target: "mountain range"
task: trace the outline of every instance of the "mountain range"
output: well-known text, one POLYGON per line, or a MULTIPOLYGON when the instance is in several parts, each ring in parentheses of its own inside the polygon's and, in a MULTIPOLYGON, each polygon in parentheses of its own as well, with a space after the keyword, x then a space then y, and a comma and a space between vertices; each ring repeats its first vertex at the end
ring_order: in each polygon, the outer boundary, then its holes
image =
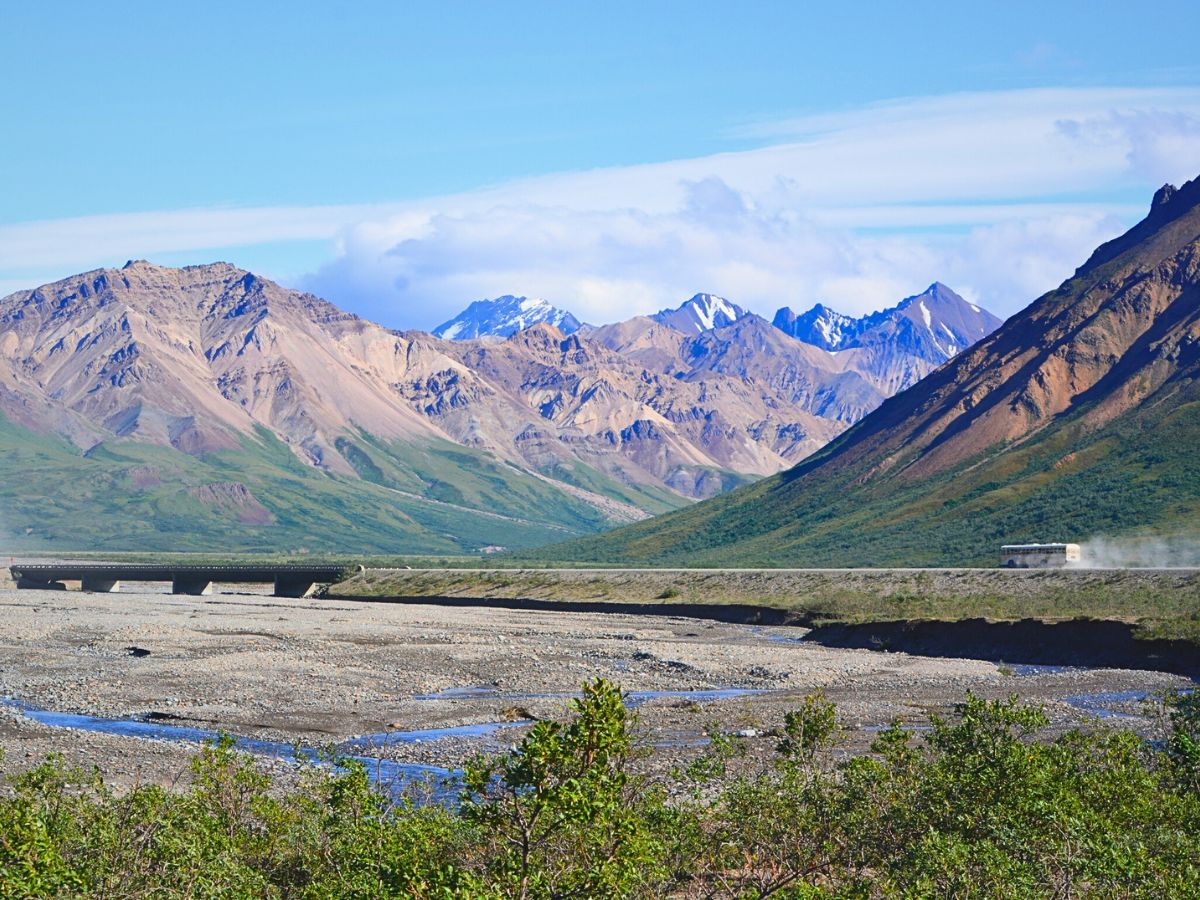
POLYGON ((1002 321, 989 312, 967 301, 943 284, 936 282, 919 295, 908 297, 894 307, 858 318, 846 316, 819 304, 808 312, 797 317, 787 306, 776 312, 773 322, 776 327, 800 340, 837 354, 848 354, 857 358, 857 367, 874 374, 878 388, 888 396, 912 385, 939 366, 996 329, 1002 321))
POLYGON ((492 547, 526 548, 662 513, 787 467, 803 459, 930 368, 947 346, 938 331, 957 328, 973 307, 948 292, 916 325, 903 304, 873 327, 879 338, 834 352, 801 341, 723 299, 699 294, 674 311, 591 328, 547 303, 513 296, 471 304, 442 334, 480 333, 480 339, 440 339, 427 333, 392 331, 226 263, 173 269, 134 260, 120 269, 96 270, 0 299, 0 445, 8 476, 0 489, 9 543, 25 546, 272 549, 304 547, 458 553, 492 547), (552 316, 529 326, 523 317, 552 316))
POLYGON ((1200 283, 1200 177, 1177 189, 1168 184, 1155 194, 1149 215, 1125 234, 1099 247, 1071 278, 909 388, 892 397, 828 445, 784 472, 680 512, 547 551, 559 559, 619 561, 632 564, 845 566, 994 564, 1000 543, 1082 539, 1142 532, 1194 535, 1200 512, 1200 283))

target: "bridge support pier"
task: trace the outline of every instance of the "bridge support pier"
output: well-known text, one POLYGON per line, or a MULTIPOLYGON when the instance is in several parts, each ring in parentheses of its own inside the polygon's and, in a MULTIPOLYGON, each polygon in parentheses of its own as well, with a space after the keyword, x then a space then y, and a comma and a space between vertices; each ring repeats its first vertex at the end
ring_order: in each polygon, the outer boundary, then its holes
POLYGON ((312 595, 317 585, 333 583, 346 573, 346 566, 325 564, 205 565, 96 563, 14 563, 8 567, 13 579, 21 589, 64 590, 68 584, 78 581, 86 592, 116 592, 131 582, 171 582, 173 594, 200 596, 213 594, 215 584, 238 583, 273 585, 275 597, 303 598, 312 595))
POLYGON ((274 581, 274 596, 280 597, 299 598, 307 597, 314 591, 315 583, 307 576, 292 576, 277 574, 274 581))
POLYGON ((202 577, 193 577, 177 576, 172 581, 172 594, 207 596, 213 593, 212 582, 202 577))
POLYGON ((87 592, 119 592, 120 588, 120 581, 108 579, 101 577, 92 576, 83 578, 81 582, 81 590, 87 592))
POLYGON ((41 580, 22 575, 17 581, 16 588, 21 589, 50 590, 66 590, 66 585, 60 581, 41 580))

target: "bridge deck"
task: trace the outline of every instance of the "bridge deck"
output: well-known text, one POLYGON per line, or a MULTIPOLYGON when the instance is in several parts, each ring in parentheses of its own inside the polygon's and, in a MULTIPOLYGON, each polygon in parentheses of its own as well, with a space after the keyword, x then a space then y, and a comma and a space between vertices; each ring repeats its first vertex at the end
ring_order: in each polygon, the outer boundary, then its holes
POLYGON ((345 573, 346 566, 307 564, 254 565, 181 565, 102 563, 16 563, 10 566, 10 571, 19 588, 61 587, 62 582, 79 580, 86 591, 117 591, 121 581, 171 581, 174 593, 197 594, 211 593, 212 582, 233 583, 274 583, 276 596, 305 596, 318 583, 335 582, 345 573))

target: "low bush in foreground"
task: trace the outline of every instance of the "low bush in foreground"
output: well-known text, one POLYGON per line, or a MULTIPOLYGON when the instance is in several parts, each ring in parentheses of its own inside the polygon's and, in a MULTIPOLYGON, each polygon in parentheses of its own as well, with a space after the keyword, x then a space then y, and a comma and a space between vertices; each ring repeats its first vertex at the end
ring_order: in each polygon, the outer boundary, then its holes
POLYGON ((453 809, 415 805, 374 788, 362 763, 304 770, 299 787, 282 793, 226 740, 204 748, 195 758, 190 789, 172 792, 151 785, 115 794, 97 774, 68 769, 57 758, 5 781, 0 799, 0 897, 92 895, 115 897, 793 897, 1200 897, 1200 699, 1193 693, 1172 699, 1169 736, 1152 747, 1128 731, 1071 732, 1051 741, 1037 739, 1048 720, 1039 708, 967 697, 954 714, 917 737, 896 726, 881 733, 868 756, 838 753, 835 709, 815 696, 787 716, 771 760, 754 761, 742 742, 715 734, 706 753, 663 785, 632 774, 631 721, 618 689, 599 680, 586 686, 569 722, 539 722, 512 754, 472 762, 465 773, 460 804, 453 809))

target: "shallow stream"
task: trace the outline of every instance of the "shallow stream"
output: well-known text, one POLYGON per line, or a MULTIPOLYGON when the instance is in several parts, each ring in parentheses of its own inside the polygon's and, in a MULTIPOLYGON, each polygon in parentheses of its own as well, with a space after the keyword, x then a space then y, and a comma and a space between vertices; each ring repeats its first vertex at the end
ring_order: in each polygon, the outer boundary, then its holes
MULTIPOLYGON (((461 770, 423 764, 397 762, 363 754, 373 748, 392 745, 424 743, 442 740, 484 737, 505 729, 531 725, 530 718, 458 726, 367 734, 339 742, 334 757, 363 762, 372 781, 398 796, 415 787, 428 791, 433 799, 442 803, 453 803, 463 774, 461 770)), ((131 718, 121 719, 44 710, 14 698, 0 698, 0 704, 19 711, 27 718, 46 726, 149 740, 192 743, 216 742, 221 736, 219 732, 201 728, 131 718)), ((235 749, 254 755, 298 763, 331 764, 327 756, 312 748, 292 743, 233 735, 235 749)), ((578 693, 504 693, 488 687, 452 688, 438 693, 416 696, 418 700, 492 699, 512 700, 578 697, 578 693)), ((655 698, 669 697, 687 698, 700 703, 763 692, 749 689, 722 688, 709 690, 628 692, 626 696, 627 704, 633 708, 655 698)))

